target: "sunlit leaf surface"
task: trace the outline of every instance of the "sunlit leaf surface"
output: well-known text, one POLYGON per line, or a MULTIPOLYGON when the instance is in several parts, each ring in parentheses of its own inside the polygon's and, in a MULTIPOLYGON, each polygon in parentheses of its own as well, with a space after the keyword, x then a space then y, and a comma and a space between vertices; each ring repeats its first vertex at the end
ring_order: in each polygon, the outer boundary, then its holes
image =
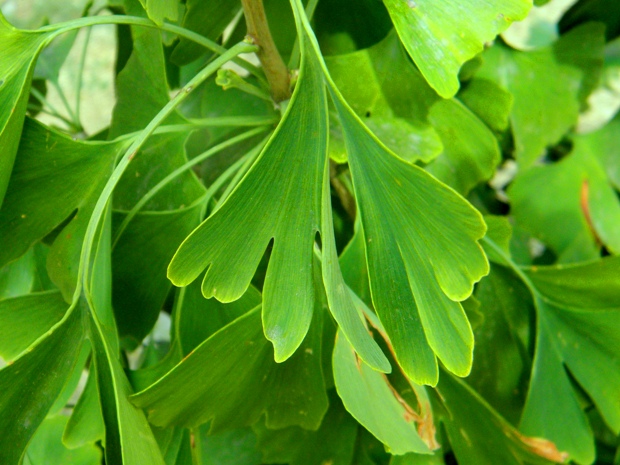
POLYGON ((463 64, 483 50, 484 44, 491 41, 514 21, 518 21, 526 16, 531 6, 531 0, 477 0, 466 2, 455 0, 449 0, 438 2, 431 0, 387 0, 385 3, 403 44, 414 61, 428 82, 442 97, 447 98, 454 96, 459 88, 458 73, 463 64))

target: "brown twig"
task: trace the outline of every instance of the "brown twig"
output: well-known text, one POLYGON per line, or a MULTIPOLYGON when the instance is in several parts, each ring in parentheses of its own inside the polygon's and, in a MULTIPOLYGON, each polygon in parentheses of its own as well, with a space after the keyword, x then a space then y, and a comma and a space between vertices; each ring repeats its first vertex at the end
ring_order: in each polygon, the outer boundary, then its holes
POLYGON ((289 73, 276 47, 271 35, 262 0, 242 0, 242 4, 247 26, 247 34, 259 48, 257 54, 261 63, 270 86, 271 95, 275 102, 279 103, 290 98, 289 73))

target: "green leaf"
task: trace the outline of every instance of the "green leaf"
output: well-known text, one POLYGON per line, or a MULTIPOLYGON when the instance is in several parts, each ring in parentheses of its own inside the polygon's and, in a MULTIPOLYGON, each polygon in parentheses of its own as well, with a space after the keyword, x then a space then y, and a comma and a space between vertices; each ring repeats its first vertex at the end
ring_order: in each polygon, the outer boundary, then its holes
POLYGON ((337 334, 333 357, 334 378, 337 391, 347 410, 359 422, 376 437, 383 442, 391 453, 397 455, 409 452, 430 453, 429 447, 418 434, 417 423, 410 407, 405 405, 402 399, 390 384, 385 375, 374 370, 358 358, 352 347, 341 334, 337 334))
MULTIPOLYGON (((420 160, 427 163, 433 160, 441 153, 443 146, 440 138, 431 125, 419 118, 415 119, 406 119, 396 115, 384 93, 394 78, 383 70, 384 53, 396 43, 388 40, 368 49, 358 51, 349 54, 327 57, 326 61, 330 74, 341 92, 356 113, 376 136, 381 140, 393 151, 399 154, 407 161, 412 163, 420 160)), ((401 97, 408 98, 405 91, 401 97)), ((342 160, 347 158, 340 156, 342 160)))
POLYGON ((436 389, 446 410, 443 419, 447 434, 459 464, 464 465, 494 465, 498 464, 515 465, 549 465, 566 460, 567 454, 559 451, 552 442, 538 437, 527 437, 522 435, 495 411, 474 391, 465 383, 446 373, 444 373, 436 389))
POLYGON ((464 63, 482 51, 485 43, 490 42, 513 22, 525 18, 531 6, 531 2, 527 0, 476 0, 464 4, 456 0, 437 2, 430 0, 386 0, 385 3, 397 31, 404 46, 430 85, 444 98, 454 97, 459 87, 458 72, 464 63))
POLYGON ((124 143, 120 142, 108 143, 75 141, 68 137, 48 129, 33 120, 28 119, 24 127, 23 138, 3 207, 0 211, 0 242, 4 245, 0 250, 0 264, 5 264, 20 257, 34 244, 62 224, 62 228, 58 233, 48 256, 48 269, 50 276, 62 291, 66 299, 70 300, 75 288, 81 243, 92 210, 100 192, 111 173, 117 155, 124 143))
POLYGON ((250 310, 261 304, 261 295, 255 287, 251 286, 248 290, 239 300, 226 304, 220 302, 214 299, 204 299, 201 293, 200 283, 196 281, 179 292, 183 292, 175 309, 175 320, 183 355, 187 355, 203 342, 219 330, 250 310))
POLYGON ((604 420, 616 435, 620 430, 620 403, 617 397, 608 393, 620 391, 620 364, 615 356, 620 348, 620 293, 617 277, 620 266, 620 258, 610 257, 600 261, 571 266, 533 267, 525 271, 534 288, 538 316, 536 350, 530 387, 521 422, 521 429, 527 434, 547 437, 555 442, 560 449, 568 451, 577 463, 591 463, 595 454, 592 430, 579 403, 569 373, 591 398, 604 420), (564 418, 563 422, 552 422, 548 418, 564 418))
POLYGON ((36 271, 36 262, 34 250, 30 250, 21 257, 13 262, 1 268, 0 269, 0 300, 27 294, 31 291, 35 283, 36 271))
MULTIPOLYGON (((186 10, 182 25, 184 27, 200 34, 212 40, 216 40, 220 37, 224 30, 231 22, 240 9, 239 1, 230 0, 218 0, 206 2, 199 0, 188 0, 186 6, 186 10)), ((185 65, 197 59, 200 55, 204 53, 204 49, 192 41, 182 38, 179 43, 175 48, 172 55, 172 61, 179 65, 185 65)))
MULTIPOLYGON (((0 430, 4 432, 0 437, 0 462, 9 465, 18 465, 28 443, 43 420, 69 377, 80 352, 84 333, 79 309, 72 308, 67 310, 63 319, 53 326, 14 361, 0 371, 0 410, 3 414, 0 420, 0 430)), ((50 307, 56 305, 57 298, 51 297, 49 303, 50 307)))
POLYGON ((200 457, 196 460, 197 465, 258 465, 262 464, 261 455, 257 447, 257 438, 250 427, 222 431, 216 434, 208 434, 209 428, 207 424, 195 430, 193 453, 194 457, 200 457))
MULTIPOLYGON (((428 169, 441 180, 464 194, 481 181, 491 178, 500 157, 498 144, 493 134, 477 116, 456 99, 447 101, 440 98, 428 85, 420 73, 411 63, 394 34, 390 34, 386 39, 369 49, 327 59, 330 73, 346 101, 360 118, 388 148, 406 161, 413 162, 420 160, 429 164, 428 169), (420 143, 403 143, 412 131, 420 143)), ((341 161, 346 160, 342 131, 332 125, 333 140, 330 146, 330 155, 341 161)), ((485 97, 483 105, 487 108, 485 118, 493 118, 500 114, 507 118, 507 111, 501 99, 496 108, 491 106, 485 97)), ((495 93, 505 100, 507 93, 495 86, 495 93)))
POLYGON ((40 337, 63 318, 67 310, 67 305, 58 291, 49 291, 11 298, 0 301, 0 356, 10 363, 26 350, 40 337))
POLYGON ((494 82, 487 79, 479 78, 475 78, 470 80, 464 88, 462 88, 457 97, 477 116, 491 129, 497 133, 505 131, 509 126, 509 118, 513 103, 513 96, 494 82))
POLYGON ((101 451, 95 444, 88 444, 72 450, 66 448, 62 442, 62 437, 63 431, 67 422, 67 418, 62 415, 58 415, 46 419, 37 431, 32 440, 27 450, 24 460, 24 465, 36 465, 40 464, 53 465, 98 465, 102 462, 101 451))
POLYGON ((315 322, 301 348, 287 361, 281 364, 274 363, 272 347, 263 336, 260 320, 260 307, 237 319, 214 334, 183 359, 175 368, 149 388, 135 395, 131 400, 138 406, 145 409, 151 422, 158 426, 180 425, 190 427, 199 425, 213 418, 210 431, 215 432, 226 428, 246 426, 255 423, 265 412, 268 427, 277 428, 296 425, 309 429, 317 429, 327 408, 327 399, 322 375, 320 338, 322 330, 321 311, 315 312, 315 322))
POLYGON ((460 196, 418 167, 405 163, 390 152, 374 138, 339 97, 335 96, 334 101, 342 123, 357 200, 364 230, 372 294, 375 307, 392 341, 399 363, 417 384, 436 384, 438 375, 436 354, 449 369, 463 376, 467 375, 471 367, 473 346, 473 333, 459 301, 466 299, 472 292, 473 284, 488 272, 488 263, 477 240, 483 236, 486 228, 480 214, 460 196), (412 206, 409 199, 416 199, 416 205, 412 206))
POLYGON ((603 30, 600 25, 591 24, 576 29, 565 35, 553 45, 528 52, 515 51, 499 44, 490 48, 483 54, 484 62, 477 76, 494 81, 514 96, 514 102, 510 119, 515 140, 515 157, 522 168, 530 167, 543 153, 547 146, 557 143, 561 138, 577 121, 581 101, 586 97, 591 89, 591 81, 597 78, 602 64, 603 52, 603 30), (547 111, 551 108, 562 108, 562 111, 547 111))
POLYGON ((460 193, 464 195, 482 180, 490 179, 493 175, 501 157, 497 141, 484 123, 473 113, 459 101, 455 100, 440 100, 431 107, 429 114, 429 120, 434 126, 442 139, 451 142, 444 145, 444 152, 427 167, 427 171, 460 193))
POLYGON ((357 435, 358 425, 345 409, 335 392, 330 390, 330 406, 319 429, 315 431, 310 431, 297 427, 274 430, 268 429, 260 422, 254 426, 258 441, 257 447, 261 450, 264 463, 286 463, 290 465, 350 465, 353 458, 355 441, 357 435))
POLYGON ((493 265, 489 276, 479 283, 475 294, 480 303, 480 310, 484 318, 479 327, 474 330, 475 339, 474 360, 472 371, 467 381, 491 406, 513 424, 518 424, 524 402, 531 365, 529 342, 533 336, 530 332, 530 319, 534 313, 533 303, 527 289, 519 279, 503 267, 493 265))
POLYGON ((175 285, 184 286, 193 281, 204 269, 208 268, 202 284, 203 294, 208 298, 215 296, 219 301, 228 302, 238 299, 245 291, 269 242, 274 240, 263 292, 263 322, 266 336, 274 344, 276 360, 280 362, 291 356, 300 345, 309 327, 314 303, 314 287, 312 271, 313 242, 319 227, 323 178, 327 170, 327 105, 322 73, 313 53, 305 52, 307 37, 301 36, 302 60, 298 83, 281 122, 257 160, 241 182, 218 210, 197 228, 181 245, 168 268, 168 276, 175 285))
MULTIPOLYGON (((115 229, 115 245, 113 253, 113 300, 116 319, 120 335, 133 347, 144 338, 153 327, 171 286, 166 276, 166 268, 178 245, 199 223, 202 206, 199 200, 206 192, 190 169, 172 180, 149 200, 123 231, 121 237, 115 229)), ((117 99, 109 136, 112 138, 128 132, 142 130, 168 102, 170 91, 167 84, 163 49, 159 32, 140 28, 133 28, 133 50, 128 62, 117 77, 117 99), (137 112, 136 101, 141 101, 137 112)), ((143 196, 173 171, 187 162, 184 146, 188 136, 185 131, 152 137, 135 156, 115 190, 114 201, 114 225, 122 224, 127 214, 143 196)), ((175 112, 167 121, 172 124, 186 122, 175 112)))
POLYGON ((97 376, 94 364, 92 364, 85 387, 67 422, 62 439, 63 443, 70 449, 75 449, 83 446, 89 443, 94 443, 105 438, 105 430, 99 398, 99 392, 97 382, 97 376))
MULTIPOLYGON (((147 335, 154 325, 171 286, 166 276, 166 268, 177 247, 199 222, 202 208, 201 202, 179 210, 156 212, 143 212, 136 215, 123 234, 113 251, 113 300, 116 319, 121 337, 129 338, 134 346, 147 335)), ((114 223, 119 224, 125 217, 127 213, 116 211, 114 215, 114 223)))
POLYGON ((609 158, 620 139, 618 135, 620 119, 616 119, 599 131, 574 138, 573 152, 557 163, 533 168, 518 176, 508 192, 512 202, 512 210, 517 224, 550 246, 558 256, 558 262, 574 262, 597 258, 602 244, 613 254, 620 254, 620 204, 610 176, 615 172, 614 163, 609 158))
POLYGON ((50 38, 50 33, 24 31, 13 28, 0 12, 0 41, 3 45, 3 52, 0 59, 0 183, 0 206, 5 195, 17 151, 29 97, 29 91, 36 60, 40 52, 50 38))
POLYGON ((131 404, 128 398, 133 392, 119 359, 119 344, 112 307, 111 230, 111 209, 109 205, 104 211, 98 234, 94 239, 90 279, 82 289, 81 294, 76 297, 87 313, 90 340, 92 345, 94 365, 97 377, 103 421, 105 426, 105 463, 121 463, 125 465, 138 465, 146 462, 155 465, 164 465, 163 458, 144 413, 131 404))
POLYGON ((439 453, 432 455, 426 455, 410 453, 411 454, 407 454, 398 456, 393 456, 390 461, 390 465, 445 465, 446 462, 444 461, 443 454, 439 453))
MULTIPOLYGON (((174 22, 178 20, 179 4, 177 0, 146 0, 145 8, 150 19, 158 25, 161 26, 166 18, 174 22)), ((144 4, 143 0, 140 1, 144 4)))
MULTIPOLYGON (((390 372, 391 368, 389 362, 379 347, 369 334, 364 315, 355 304, 355 298, 346 284, 340 268, 332 226, 333 224, 330 195, 326 178, 324 184, 322 220, 323 227, 322 244, 322 261, 321 265, 325 290, 325 294, 331 313, 338 324, 343 334, 354 348, 357 354, 370 366, 377 371, 390 372)), ((317 274, 315 280, 321 279, 317 274)), ((363 233, 359 232, 358 237, 363 233)))

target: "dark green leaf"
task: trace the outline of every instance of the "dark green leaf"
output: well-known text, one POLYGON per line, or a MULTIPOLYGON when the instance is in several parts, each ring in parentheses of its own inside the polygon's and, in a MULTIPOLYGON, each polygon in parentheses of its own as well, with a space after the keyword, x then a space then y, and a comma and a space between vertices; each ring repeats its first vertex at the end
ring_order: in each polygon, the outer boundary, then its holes
POLYGON ((135 404, 145 409, 152 423, 159 426, 179 425, 186 426, 195 426, 213 419, 211 429, 214 432, 227 428, 251 425, 265 412, 268 427, 279 428, 295 425, 310 429, 317 429, 327 408, 327 401, 321 368, 321 311, 315 312, 315 322, 301 348, 286 362, 279 364, 274 363, 272 347, 264 337, 260 320, 260 307, 237 319, 214 334, 183 359, 174 369, 148 389, 137 394, 132 399, 135 404))
MULTIPOLYGON (((18 465, 27 445, 59 394, 72 371, 79 354, 84 335, 81 310, 72 308, 67 311, 63 320, 52 327, 11 364, 0 370, 0 410, 3 414, 0 420, 0 431, 4 431, 0 438, 0 463, 8 465, 18 465)), ((50 306, 55 305, 57 298, 51 297, 50 306)))
MULTIPOLYGON (((212 40, 217 40, 238 12, 240 8, 239 2, 234 0, 218 0, 205 2, 201 0, 188 0, 186 7, 186 11, 183 21, 183 27, 198 33, 212 40)), ((205 51, 201 47, 194 42, 182 38, 180 42, 175 48, 171 59, 176 63, 180 65, 188 64, 198 58, 205 51)))
POLYGON ((342 403, 332 389, 330 397, 330 406, 318 431, 310 431, 297 427, 275 430, 268 429, 260 422, 254 426, 258 439, 258 448, 262 451, 263 463, 286 463, 292 465, 350 465, 353 458, 354 448, 358 425, 344 408, 342 403))
POLYGON ((0 242, 3 246, 0 250, 0 263, 5 264, 21 256, 36 242, 41 239, 62 223, 64 228, 58 234, 48 256, 48 270, 52 279, 61 289, 66 299, 70 300, 75 288, 81 243, 92 209, 103 186, 111 173, 117 155, 124 143, 80 142, 45 128, 33 120, 27 120, 24 128, 23 139, 3 207, 0 211, 0 242))
POLYGON ((443 420, 450 443, 460 465, 495 465, 499 464, 514 465, 549 465, 566 460, 567 454, 559 451, 552 442, 538 437, 527 437, 522 435, 496 412, 476 393, 463 382, 443 372, 437 389, 446 410, 443 420))

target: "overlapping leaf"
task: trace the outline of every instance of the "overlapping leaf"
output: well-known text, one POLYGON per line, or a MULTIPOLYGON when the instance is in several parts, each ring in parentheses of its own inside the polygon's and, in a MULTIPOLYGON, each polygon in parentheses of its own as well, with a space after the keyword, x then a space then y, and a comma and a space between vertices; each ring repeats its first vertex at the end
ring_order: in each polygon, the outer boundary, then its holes
POLYGON ((460 302, 471 294, 473 284, 488 272, 488 262, 476 240, 483 236, 486 228, 479 213, 457 194, 418 167, 407 164, 393 155, 371 135, 337 96, 335 101, 343 127, 356 194, 364 229, 373 302, 392 341, 400 364, 416 383, 435 384, 438 374, 435 353, 453 371, 463 376, 470 371, 474 337, 460 302))
MULTIPOLYGON (((185 15, 183 19, 183 27, 199 33, 213 40, 217 40, 227 26, 233 19, 238 12, 240 8, 239 2, 228 0, 220 0, 209 2, 203 2, 199 0, 188 0, 185 15)), ((173 60, 179 64, 187 64, 197 59, 204 51, 195 43, 187 39, 181 39, 179 43, 175 48, 173 54, 173 60)))
POLYGON ((518 424, 527 389, 527 383, 531 369, 530 342, 533 338, 530 332, 529 322, 534 310, 527 288, 508 270, 500 266, 492 265, 490 274, 478 286, 475 294, 481 305, 480 310, 484 317, 480 326, 474 330, 475 337, 474 364, 467 382, 498 412, 513 424, 518 424))
POLYGON ((116 157, 124 143, 79 142, 53 131, 32 120, 27 120, 24 127, 23 138, 11 180, 0 215, 0 263, 5 264, 20 257, 34 244, 62 224, 48 256, 48 270, 51 278, 61 289, 65 298, 70 300, 76 285, 81 241, 97 197, 112 171, 116 157))
MULTIPOLYGON (((491 178, 500 158, 498 145, 492 133, 475 114, 456 99, 443 100, 430 88, 418 70, 412 65, 394 34, 390 34, 386 39, 371 48, 346 55, 326 58, 330 73, 339 89, 353 110, 386 146, 404 160, 412 162, 419 160, 429 164, 427 169, 442 181, 464 194, 481 181, 491 178)), ((481 115, 482 120, 493 129, 507 117, 506 92, 496 87, 492 91, 500 97, 492 107, 486 98, 476 107, 476 83, 467 92, 474 104, 473 109, 485 108, 481 115)), ((340 151, 332 141, 330 154, 336 158, 343 160, 344 144, 341 134, 336 133, 334 138, 340 145, 340 151)))
MULTIPOLYGON (((203 293, 207 299, 214 296, 224 302, 235 300, 245 292, 260 260, 270 241, 274 241, 263 293, 263 321, 267 338, 274 343, 276 361, 286 360, 300 345, 310 324, 314 302, 314 286, 312 268, 313 243, 319 227, 323 178, 326 170, 327 116, 326 97, 321 70, 314 54, 304 53, 297 86, 281 123, 254 165, 223 205, 184 241, 170 264, 167 274, 175 285, 182 286, 189 284, 207 267, 207 272, 203 281, 203 293)), ((302 50, 308 38, 301 36, 302 50)))
POLYGON ((67 309, 67 305, 58 291, 48 291, 11 298, 0 301, 0 355, 6 362, 11 362, 47 331, 62 319, 67 309))
POLYGON ((286 463, 292 465, 323 465, 327 463, 334 465, 350 465, 353 459, 355 442, 357 435, 358 425, 344 408, 341 401, 332 389, 330 393, 330 406, 319 429, 315 431, 310 431, 297 427, 275 430, 270 430, 260 423, 253 426, 257 436, 257 447, 262 453, 263 461, 260 463, 286 463))
POLYGON ((385 375, 374 370, 357 357, 355 351, 341 334, 337 336, 333 359, 335 384, 338 392, 346 408, 354 418, 385 444, 390 452, 397 455, 409 452, 430 453, 430 449, 418 433, 418 423, 411 410, 390 385, 385 375))
POLYGON ((477 76, 494 81, 514 95, 514 102, 510 119, 515 140, 515 157, 523 168, 530 166, 542 155, 547 146, 557 143, 566 132, 576 123, 582 100, 589 94, 601 68, 603 56, 603 28, 596 24, 589 24, 576 29, 565 35, 552 45, 529 52, 515 51, 499 44, 489 49, 483 54, 484 62, 477 76), (562 108, 562 111, 549 111, 550 108, 562 108))
POLYGON ((619 335, 620 304, 617 278, 620 262, 616 256, 578 265, 562 265, 519 269, 493 240, 485 239, 485 246, 498 252, 503 258, 503 264, 512 268, 527 285, 532 294, 537 312, 536 343, 533 367, 525 405, 520 424, 521 431, 527 435, 546 438, 554 442, 559 450, 568 452, 572 460, 582 464, 590 464, 595 457, 594 436, 573 383, 575 380, 592 400, 610 429, 616 433, 620 428, 620 405, 616 396, 609 394, 620 390, 619 368, 616 354, 620 347, 619 335), (553 420, 562 417, 562 423, 553 420))
POLYGON ((125 465, 138 465, 146 462, 155 465, 164 465, 164 460, 149 425, 143 412, 130 403, 129 398, 133 391, 119 360, 119 343, 112 310, 111 275, 111 215, 109 207, 103 219, 99 239, 96 244, 92 267, 92 284, 81 292, 79 298, 88 323, 90 340, 92 345, 95 370, 97 377, 101 406, 101 411, 105 428, 105 455, 106 463, 121 463, 125 465))
POLYGON ((268 426, 275 428, 298 425, 308 429, 317 429, 328 406, 322 374, 320 341, 322 313, 315 312, 315 322, 299 351, 283 364, 275 364, 272 347, 264 337, 260 321, 260 307, 237 319, 217 332, 195 349, 169 373, 146 390, 135 395, 131 400, 137 405, 145 409, 151 422, 158 426, 180 425, 185 426, 197 426, 213 418, 210 430, 215 431, 230 427, 252 425, 265 413, 268 426))
POLYGON ((442 403, 446 410, 442 417, 449 440, 459 464, 466 465, 494 465, 498 464, 515 465, 547 465, 565 461, 568 455, 551 442, 539 437, 527 437, 522 435, 496 412, 474 391, 463 382, 454 378, 448 374, 443 374, 437 388, 442 403))
POLYGON ((29 96, 30 85, 37 56, 50 38, 51 33, 21 31, 12 27, 0 12, 0 41, 3 45, 3 52, 0 59, 0 206, 5 195, 17 151, 29 96))
POLYGON ((24 461, 24 465, 36 465, 42 463, 50 465, 64 465, 68 464, 77 465, 97 465, 102 462, 101 451, 94 443, 86 444, 74 449, 69 449, 63 445, 62 440, 63 431, 67 422, 67 418, 62 415, 57 415, 46 419, 41 426, 33 438, 32 442, 29 446, 24 461))
MULTIPOLYGON (((116 320, 121 337, 130 339, 133 345, 146 336, 153 326, 171 286, 166 276, 166 268, 178 245, 199 223, 201 206, 197 201, 204 195, 205 191, 191 171, 186 171, 171 181, 156 194, 131 221, 116 243, 113 253, 113 298, 116 320)), ((159 32, 134 28, 133 51, 126 65, 117 77, 117 98, 109 135, 111 138, 144 128, 168 101, 169 96, 161 38, 159 32)), ((150 139, 137 154, 125 173, 115 191, 114 202, 115 212, 113 217, 114 225, 121 224, 127 214, 147 192, 173 171, 187 161, 184 145, 189 135, 185 132, 158 135, 150 139)), ((175 113, 166 122, 172 124, 181 124, 185 120, 175 113)), ((115 227, 115 238, 119 235, 115 227)))
POLYGON ((86 384, 83 391, 68 420, 63 434, 62 441, 68 448, 73 449, 77 448, 89 443, 94 443, 105 438, 105 432, 99 397, 99 393, 96 370, 93 363, 86 384))
POLYGON ((538 312, 536 351, 529 391, 521 423, 521 430, 527 434, 547 437, 556 443, 559 449, 568 451, 577 463, 590 464, 594 458, 594 438, 571 381, 571 375, 590 397, 610 429, 616 433, 620 432, 620 401, 614 393, 620 392, 620 365, 616 355, 620 349, 620 291, 617 277, 620 270, 620 259, 610 257, 603 260, 580 265, 539 268, 531 268, 526 272, 536 291, 535 300, 538 312), (564 418, 563 422, 553 422, 551 418, 564 418))
MULTIPOLYGON (((0 436, 0 462, 9 465, 19 464, 27 445, 59 394, 72 371, 79 354, 84 335, 80 312, 75 309, 66 313, 62 320, 50 327, 14 361, 0 371, 0 409, 3 413, 0 423, 0 429, 5 433, 0 436)), ((58 294, 48 296, 49 314, 56 315, 58 303, 58 294)), ((28 297, 19 297, 15 299, 24 299, 28 297)))
POLYGON ((517 224, 550 246, 558 256, 559 262, 573 262, 594 259, 599 256, 601 245, 605 245, 612 254, 620 254, 620 206, 614 186, 615 182, 608 176, 614 176, 615 166, 613 155, 619 142, 620 119, 616 119, 597 132, 575 137, 572 153, 557 163, 531 168, 516 178, 509 190, 513 213, 517 224))
POLYGON ((449 98, 455 95, 459 87, 458 72, 463 64, 483 50, 484 44, 490 42, 513 22, 525 18, 531 6, 531 2, 527 0, 478 0, 465 3, 454 0, 439 2, 431 0, 386 0, 385 4, 403 44, 414 61, 430 85, 444 98, 449 98))

